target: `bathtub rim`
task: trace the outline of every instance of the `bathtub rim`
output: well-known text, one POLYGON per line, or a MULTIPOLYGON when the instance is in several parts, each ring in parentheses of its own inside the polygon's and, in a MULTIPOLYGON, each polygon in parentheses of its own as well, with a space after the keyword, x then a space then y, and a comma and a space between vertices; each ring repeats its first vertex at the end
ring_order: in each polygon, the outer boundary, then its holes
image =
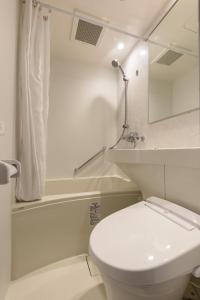
POLYGON ((139 189, 138 190, 128 191, 114 191, 107 193, 103 193, 98 191, 92 192, 79 193, 65 194, 60 194, 56 195, 46 196, 41 200, 39 200, 31 202, 19 202, 14 204, 12 208, 12 215, 31 210, 36 209, 47 207, 55 205, 60 205, 64 203, 66 203, 84 200, 98 200, 104 197, 109 197, 118 196, 116 197, 127 195, 138 196, 142 197, 142 193, 139 189))
MULTIPOLYGON (((12 205, 12 213, 34 208, 50 205, 57 204, 61 202, 74 201, 84 199, 90 197, 88 198, 102 197, 112 195, 136 194, 141 193, 140 189, 139 189, 136 184, 135 187, 131 188, 127 188, 116 190, 105 191, 97 190, 85 192, 72 193, 68 193, 44 195, 42 199, 31 201, 15 201, 12 205)), ((85 177, 55 178, 48 178, 47 177, 46 182, 72 181, 85 181, 93 179, 95 180, 102 179, 119 179, 123 182, 127 183, 128 182, 132 182, 132 180, 127 177, 123 177, 119 175, 106 175, 104 176, 89 176, 85 177)))
POLYGON ((123 181, 128 182, 132 182, 132 181, 128 176, 124 176, 124 177, 120 175, 116 174, 117 175, 114 174, 110 175, 94 176, 86 176, 80 177, 82 176, 67 177, 51 178, 46 178, 46 182, 58 181, 69 180, 80 180, 95 179, 110 178, 114 178, 121 179, 123 181))

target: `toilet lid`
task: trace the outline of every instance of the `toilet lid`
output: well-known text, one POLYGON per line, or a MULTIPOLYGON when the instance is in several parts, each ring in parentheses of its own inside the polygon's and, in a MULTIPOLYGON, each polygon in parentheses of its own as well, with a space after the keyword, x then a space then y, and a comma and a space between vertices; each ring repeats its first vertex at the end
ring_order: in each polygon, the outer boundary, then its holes
MULTIPOLYGON (((163 210, 163 214, 148 202, 143 201, 136 204, 111 215, 103 220, 96 226, 91 235, 89 248, 92 258, 99 268, 102 273, 117 280, 136 285, 149 285, 163 282, 182 275, 190 273, 194 267, 200 264, 200 229, 186 220, 179 220, 177 214, 170 220, 170 214, 163 210)), ((176 205, 176 207, 182 208, 176 205)))

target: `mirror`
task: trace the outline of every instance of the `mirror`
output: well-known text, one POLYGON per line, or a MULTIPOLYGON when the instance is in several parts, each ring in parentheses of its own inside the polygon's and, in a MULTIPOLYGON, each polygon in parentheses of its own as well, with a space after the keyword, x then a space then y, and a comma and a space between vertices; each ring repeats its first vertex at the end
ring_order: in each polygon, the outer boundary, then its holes
POLYGON ((149 123, 151 123, 175 116, 198 109, 199 109, 199 80, 198 43, 198 0, 179 0, 163 19, 150 36, 149 41, 149 123))

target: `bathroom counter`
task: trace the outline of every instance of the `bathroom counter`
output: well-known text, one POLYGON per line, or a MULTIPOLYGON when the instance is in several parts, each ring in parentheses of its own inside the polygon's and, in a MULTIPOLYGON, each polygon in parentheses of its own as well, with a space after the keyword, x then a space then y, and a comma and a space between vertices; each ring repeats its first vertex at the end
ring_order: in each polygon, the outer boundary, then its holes
POLYGON ((111 162, 116 163, 141 164, 168 165, 175 166, 195 168, 200 168, 200 148, 161 148, 159 149, 117 149, 109 150, 106 154, 106 159, 111 162))

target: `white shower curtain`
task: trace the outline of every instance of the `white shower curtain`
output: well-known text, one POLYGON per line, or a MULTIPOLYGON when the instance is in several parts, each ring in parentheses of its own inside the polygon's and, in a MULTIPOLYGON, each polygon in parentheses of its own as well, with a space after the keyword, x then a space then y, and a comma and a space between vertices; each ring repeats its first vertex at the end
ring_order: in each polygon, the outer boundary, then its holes
POLYGON ((47 126, 49 99, 49 86, 50 64, 50 36, 49 11, 38 4, 34 1, 30 0, 26 0, 23 9, 23 13, 21 22, 20 39, 19 78, 19 159, 21 163, 21 175, 17 181, 16 196, 18 200, 30 201, 40 199, 43 194, 45 185, 46 169, 46 152, 47 126))

